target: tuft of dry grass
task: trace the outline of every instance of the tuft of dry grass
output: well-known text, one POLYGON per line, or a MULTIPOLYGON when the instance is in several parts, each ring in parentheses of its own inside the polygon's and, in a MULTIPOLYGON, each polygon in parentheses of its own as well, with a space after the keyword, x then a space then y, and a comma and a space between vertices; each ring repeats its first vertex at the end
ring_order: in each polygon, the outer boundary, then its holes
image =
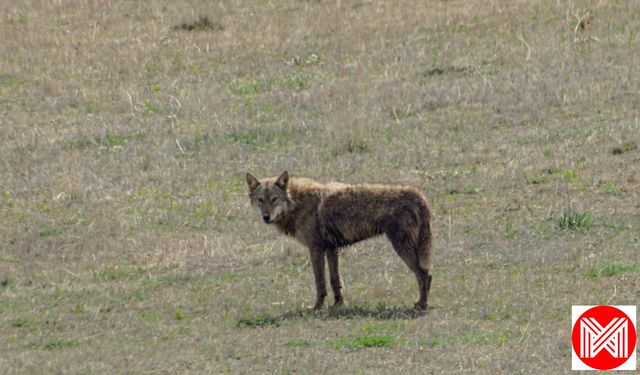
POLYGON ((216 22, 212 22, 207 15, 201 16, 196 20, 191 22, 184 22, 179 25, 174 26, 174 30, 195 31, 223 31, 225 27, 216 22))
POLYGON ((568 373, 571 304, 637 304, 640 262, 638 164, 640 78, 635 61, 640 61, 638 4, 630 1, 545 2, 515 1, 379 2, 253 1, 197 2, 46 2, 30 0, 0 4, 0 290, 0 368, 5 373, 48 372, 347 373, 568 373), (283 170, 325 181, 409 183, 424 189, 434 214, 434 268, 430 310, 421 315, 404 305, 416 298, 415 279, 382 237, 346 249, 341 260, 347 306, 311 314, 301 309, 313 299, 313 280, 304 248, 264 227, 249 206, 242 174, 274 175, 283 170), (557 220, 566 207, 593 216, 588 230, 557 230, 557 220))

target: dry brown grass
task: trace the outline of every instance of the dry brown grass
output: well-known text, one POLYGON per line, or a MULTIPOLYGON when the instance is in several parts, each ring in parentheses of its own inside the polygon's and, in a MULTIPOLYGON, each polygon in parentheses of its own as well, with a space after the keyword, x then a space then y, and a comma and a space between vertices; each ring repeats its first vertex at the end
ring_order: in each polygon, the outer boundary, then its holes
POLYGON ((28 1, 0 3, 0 357, 1 373, 85 372, 328 373, 562 373, 570 370, 569 327, 571 304, 634 304, 640 296, 639 161, 640 62, 638 4, 629 1, 537 2, 432 1, 428 2, 323 1, 127 2, 28 1), (350 182, 400 181, 423 187, 435 214, 434 279, 429 312, 419 316, 401 304, 415 297, 415 281, 384 239, 368 241, 346 251, 343 259, 346 309, 310 315, 298 310, 314 296, 312 278, 305 250, 264 227, 248 206, 242 172, 272 176, 286 168, 294 175, 350 182), (556 222, 567 209, 592 215, 590 226, 559 228, 556 222), (173 29, 206 17, 215 27, 197 32, 173 29))

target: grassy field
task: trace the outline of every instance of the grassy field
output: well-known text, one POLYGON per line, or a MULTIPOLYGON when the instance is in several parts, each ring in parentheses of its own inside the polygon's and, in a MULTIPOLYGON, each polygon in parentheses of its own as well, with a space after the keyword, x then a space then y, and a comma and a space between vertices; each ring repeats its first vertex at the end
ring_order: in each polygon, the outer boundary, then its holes
POLYGON ((640 68, 640 4, 632 1, 323 1, 299 0, 159 1, 25 1, 0 3, 0 370, 4 373, 387 373, 570 373, 571 304, 637 304, 640 299, 640 68), (418 293, 414 277, 382 237, 346 249, 342 258, 346 307, 308 313, 302 308, 313 301, 315 291, 306 249, 265 226, 249 206, 243 174, 248 171, 261 178, 284 171, 325 181, 410 183, 424 189, 434 214, 433 279, 429 310, 421 315, 410 308, 418 293))

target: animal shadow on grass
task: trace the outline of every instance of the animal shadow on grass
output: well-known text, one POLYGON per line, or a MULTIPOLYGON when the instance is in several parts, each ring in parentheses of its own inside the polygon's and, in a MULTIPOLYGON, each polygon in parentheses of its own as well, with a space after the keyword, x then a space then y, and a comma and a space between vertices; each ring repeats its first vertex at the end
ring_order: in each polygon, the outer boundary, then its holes
POLYGON ((264 327, 271 326, 278 327, 283 321, 296 320, 304 320, 312 318, 317 318, 325 320, 332 319, 350 319, 363 318, 377 320, 412 319, 425 315, 425 312, 417 310, 415 308, 403 305, 397 306, 388 306, 384 304, 379 304, 374 308, 356 305, 352 306, 346 306, 330 307, 326 310, 314 311, 303 309, 299 309, 286 312, 280 315, 260 315, 253 317, 243 318, 239 319, 236 325, 238 327, 264 327))

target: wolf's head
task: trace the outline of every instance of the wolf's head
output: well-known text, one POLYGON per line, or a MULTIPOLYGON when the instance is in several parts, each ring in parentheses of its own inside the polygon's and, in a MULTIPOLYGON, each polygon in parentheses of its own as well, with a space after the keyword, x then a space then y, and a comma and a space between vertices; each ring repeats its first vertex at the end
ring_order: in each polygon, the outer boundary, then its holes
POLYGON ((259 210, 263 220, 266 223, 272 223, 281 219, 290 202, 287 192, 287 187, 289 179, 288 172, 284 171, 278 178, 269 178, 261 180, 257 179, 249 173, 246 174, 246 179, 249 189, 251 204, 259 210))

